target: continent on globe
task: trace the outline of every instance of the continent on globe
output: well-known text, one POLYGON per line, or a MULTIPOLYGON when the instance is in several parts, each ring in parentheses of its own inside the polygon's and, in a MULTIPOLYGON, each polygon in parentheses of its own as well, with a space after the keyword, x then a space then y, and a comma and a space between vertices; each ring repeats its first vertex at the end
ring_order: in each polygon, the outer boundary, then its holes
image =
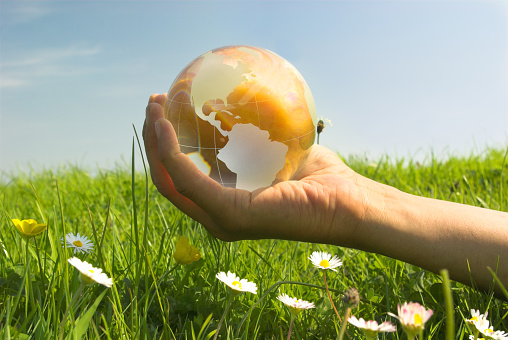
POLYGON ((235 124, 229 134, 229 142, 217 153, 217 158, 227 165, 229 170, 237 174, 237 180, 236 187, 252 191, 260 187, 270 186, 275 178, 278 172, 284 167, 288 146, 280 142, 270 140, 268 131, 264 131, 251 124, 235 124), (252 162, 253 159, 261 161, 252 162))
POLYGON ((187 154, 200 170, 223 185, 251 191, 290 179, 295 174, 315 139, 317 121, 314 102, 310 90, 300 73, 287 61, 274 53, 262 48, 246 46, 229 46, 210 51, 195 59, 179 74, 169 90, 165 107, 166 117, 174 126, 182 152, 187 154))

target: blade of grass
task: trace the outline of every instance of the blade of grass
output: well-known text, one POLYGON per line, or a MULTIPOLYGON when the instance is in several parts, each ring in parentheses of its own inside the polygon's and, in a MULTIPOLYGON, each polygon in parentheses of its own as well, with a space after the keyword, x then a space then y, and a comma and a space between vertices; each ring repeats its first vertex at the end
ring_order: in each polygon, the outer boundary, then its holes
MULTIPOLYGON (((133 128, 140 153, 143 166, 144 170, 145 180, 145 192, 144 217, 143 240, 143 248, 148 249, 147 239, 148 231, 148 225, 149 227, 148 218, 149 212, 148 208, 149 198, 148 183, 148 179, 147 170, 141 146, 137 132, 135 127, 133 123, 133 128)), ((148 287, 148 278, 150 275, 150 270, 148 267, 148 260, 145 256, 145 286, 148 287)))
POLYGON ((74 339, 81 339, 87 331, 92 318, 99 304, 109 289, 105 289, 96 299, 92 306, 81 316, 76 320, 75 326, 72 332, 74 339))
POLYGON ((101 241, 100 242, 99 247, 102 249, 103 244, 108 225, 110 212, 111 202, 111 196, 108 201, 106 216, 102 233, 101 241))
POLYGON ((505 288, 503 284, 499 279, 493 270, 489 267, 487 267, 487 268, 493 277, 495 281, 499 286, 502 292, 508 301, 508 292, 506 288, 505 288))
POLYGON ((135 182, 135 148, 134 137, 132 143, 131 176, 131 190, 132 208, 132 212, 131 235, 134 234, 135 256, 135 270, 134 283, 135 281, 134 298, 131 311, 132 318, 131 316, 131 328, 137 329, 139 328, 134 326, 134 322, 138 320, 138 310, 137 306, 138 302, 137 300, 139 288, 139 283, 141 274, 140 251, 139 234, 137 218, 137 207, 136 203, 135 182))
MULTIPOLYGON (((66 262, 67 256, 67 247, 63 247, 63 249, 58 248, 59 254, 59 258, 65 258, 63 265, 64 279, 63 281, 64 285, 64 292, 66 299, 67 305, 71 301, 69 285, 70 280, 69 277, 67 261, 66 262), (64 257, 61 256, 61 251, 63 251, 65 255, 64 257)), ((64 217, 63 206, 59 187, 58 180, 55 180, 56 187, 59 205, 59 210, 60 214, 63 233, 63 237, 65 238, 67 233, 66 232, 66 226, 64 217)), ((72 319, 75 316, 71 315, 72 319)))
POLYGON ((94 239, 97 246, 96 252, 98 261, 100 264, 101 268, 105 269, 105 265, 102 253, 102 249, 99 245, 99 239, 98 241, 97 231, 95 227, 92 214, 89 206, 87 204, 87 208, 89 216, 93 234, 94 239))
POLYGON ((450 281, 448 271, 445 269, 440 271, 440 274, 443 280, 443 291, 445 302, 445 311, 446 315, 445 319, 446 333, 446 340, 453 340, 455 337, 455 326, 454 309, 452 293, 450 286, 450 281))

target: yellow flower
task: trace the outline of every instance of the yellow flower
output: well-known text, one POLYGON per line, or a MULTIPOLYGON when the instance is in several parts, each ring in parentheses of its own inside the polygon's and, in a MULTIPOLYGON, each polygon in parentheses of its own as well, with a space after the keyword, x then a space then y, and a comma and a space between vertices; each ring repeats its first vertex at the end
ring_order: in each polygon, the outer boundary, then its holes
POLYGON ((175 249, 173 256, 177 263, 184 265, 188 265, 200 259, 200 252, 193 246, 189 244, 187 239, 182 235, 179 240, 176 244, 175 249))
POLYGON ((36 220, 30 219, 26 220, 12 219, 12 221, 19 233, 22 237, 28 240, 28 239, 32 238, 41 233, 47 228, 47 224, 40 224, 35 221, 36 220))

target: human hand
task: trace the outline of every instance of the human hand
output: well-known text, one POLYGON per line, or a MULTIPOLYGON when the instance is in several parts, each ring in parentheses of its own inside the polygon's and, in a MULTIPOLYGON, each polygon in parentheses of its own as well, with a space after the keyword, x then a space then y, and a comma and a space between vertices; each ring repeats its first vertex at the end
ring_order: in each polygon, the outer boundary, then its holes
MULTIPOLYGON (((293 179, 252 191, 224 187, 200 171, 188 157, 180 151, 176 135, 170 122, 164 118, 163 108, 166 96, 152 95, 148 104, 143 132, 146 153, 150 167, 152 180, 159 192, 190 217, 204 225, 215 237, 227 241, 268 238, 295 240, 339 245, 381 254, 407 262, 437 273, 447 267, 453 279, 469 285, 472 277, 479 287, 486 290, 492 281, 486 267, 494 268, 507 259, 508 231, 508 213, 411 195, 361 176, 346 166, 335 153, 319 145, 312 146, 306 159, 293 179)), ((508 267, 502 265, 497 274, 502 281, 508 281, 508 267)))
POLYGON ((361 188, 365 183, 365 179, 346 166, 335 153, 319 145, 312 146, 308 156, 293 179, 251 192, 244 190, 224 187, 201 172, 185 154, 181 153, 175 132, 170 122, 164 118, 163 106, 167 97, 155 94, 150 97, 143 132, 144 143, 152 179, 159 192, 187 215, 204 225, 215 237, 227 241, 246 239, 274 238, 335 244, 346 246, 354 245, 354 233, 364 214, 365 193, 361 188))

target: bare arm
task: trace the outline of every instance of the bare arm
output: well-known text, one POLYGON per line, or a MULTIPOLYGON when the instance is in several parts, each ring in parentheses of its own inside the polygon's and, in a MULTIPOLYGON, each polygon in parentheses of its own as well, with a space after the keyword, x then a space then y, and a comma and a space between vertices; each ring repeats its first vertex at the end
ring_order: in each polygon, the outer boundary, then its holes
POLYGON ((495 270, 499 266, 497 274, 501 281, 508 283, 508 213, 461 204, 410 195, 388 186, 366 180, 372 182, 367 185, 370 192, 366 217, 358 229, 359 238, 352 246, 366 251, 380 253, 419 266, 435 273, 446 268, 454 280, 471 285, 471 276, 480 289, 487 290, 492 282, 492 275, 487 271, 488 266, 495 270))
POLYGON ((492 278, 485 267, 496 268, 499 259, 498 277, 508 284, 508 214, 470 206, 414 196, 363 177, 346 166, 334 152, 315 144, 295 179, 251 192, 224 187, 200 172, 188 157, 180 152, 175 133, 169 121, 163 118, 164 96, 152 95, 149 102, 143 133, 145 148, 153 182, 161 193, 182 211, 204 225, 214 236, 227 241, 246 239, 275 238, 332 244, 383 254, 421 267, 436 273, 445 268, 449 270, 452 279, 467 284, 471 284, 467 264, 468 260, 472 276, 480 289, 487 290, 492 278))

